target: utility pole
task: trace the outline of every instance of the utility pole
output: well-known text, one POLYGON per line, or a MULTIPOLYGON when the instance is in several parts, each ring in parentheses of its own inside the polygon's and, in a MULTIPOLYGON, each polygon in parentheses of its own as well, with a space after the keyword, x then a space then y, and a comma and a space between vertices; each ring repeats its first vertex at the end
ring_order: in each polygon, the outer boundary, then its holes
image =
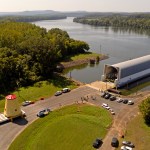
POLYGON ((70 73, 70 78, 72 78, 71 74, 71 70, 70 73))
POLYGON ((138 92, 138 81, 136 84, 136 96, 138 92))
POLYGON ((101 44, 100 46, 100 55, 101 53, 101 44))

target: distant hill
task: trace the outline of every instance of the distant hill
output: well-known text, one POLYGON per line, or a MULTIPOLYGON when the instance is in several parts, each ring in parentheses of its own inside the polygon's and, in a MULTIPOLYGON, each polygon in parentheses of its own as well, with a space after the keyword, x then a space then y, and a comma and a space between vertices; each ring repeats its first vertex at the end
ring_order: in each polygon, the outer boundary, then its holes
POLYGON ((15 12, 0 12, 0 16, 32 16, 47 15, 54 15, 61 14, 61 12, 50 10, 38 10, 36 11, 29 11, 15 12))
POLYGON ((46 10, 37 10, 33 11, 29 11, 13 12, 0 12, 0 16, 55 16, 60 15, 58 16, 63 15, 69 17, 78 17, 93 16, 108 16, 116 14, 125 15, 127 16, 133 14, 150 14, 150 12, 142 12, 144 13, 138 12, 133 13, 123 12, 95 12, 79 11, 64 11, 60 12, 62 11, 46 10))
POLYGON ((68 17, 83 17, 89 14, 91 14, 91 12, 81 11, 73 11, 63 12, 59 11, 47 10, 38 10, 34 11, 30 11, 14 12, 0 12, 0 16, 49 16, 60 15, 64 15, 68 17))

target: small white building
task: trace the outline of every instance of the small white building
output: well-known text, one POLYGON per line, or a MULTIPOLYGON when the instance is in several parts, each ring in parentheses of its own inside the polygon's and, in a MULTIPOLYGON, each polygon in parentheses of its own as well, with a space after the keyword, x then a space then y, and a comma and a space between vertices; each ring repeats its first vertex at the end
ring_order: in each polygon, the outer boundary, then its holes
POLYGON ((116 87, 120 87, 144 77, 149 76, 150 76, 150 55, 148 55, 134 59, 119 63, 112 65, 108 65, 107 63, 104 67, 104 71, 102 77, 102 81, 107 81, 112 82, 114 83, 116 87))

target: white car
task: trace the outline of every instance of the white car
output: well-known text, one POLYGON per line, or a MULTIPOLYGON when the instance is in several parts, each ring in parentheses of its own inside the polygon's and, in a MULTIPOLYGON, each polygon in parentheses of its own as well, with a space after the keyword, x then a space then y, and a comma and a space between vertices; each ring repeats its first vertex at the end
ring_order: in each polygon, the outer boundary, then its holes
POLYGON ((22 104, 22 106, 28 106, 26 105, 34 104, 34 102, 30 101, 24 101, 22 104))
POLYGON ((128 103, 128 105, 133 105, 135 103, 133 101, 129 100, 128 103))
POLYGON ((132 150, 132 148, 127 146, 121 146, 121 150, 132 150))
POLYGON ((112 115, 115 115, 115 111, 114 113, 113 109, 110 108, 109 110, 112 115))
POLYGON ((115 101, 117 101, 119 103, 123 102, 123 99, 119 98, 115 101))
POLYGON ((55 94, 55 96, 58 96, 62 94, 62 91, 57 91, 55 94))
POLYGON ((104 103, 103 102, 101 106, 105 108, 108 107, 108 104, 104 103))
POLYGON ((108 110, 111 108, 108 106, 104 107, 108 110))
POLYGON ((70 92, 70 88, 63 88, 62 91, 64 93, 70 92))
POLYGON ((110 114, 115 115, 115 112, 113 111, 110 112, 112 113, 110 114))

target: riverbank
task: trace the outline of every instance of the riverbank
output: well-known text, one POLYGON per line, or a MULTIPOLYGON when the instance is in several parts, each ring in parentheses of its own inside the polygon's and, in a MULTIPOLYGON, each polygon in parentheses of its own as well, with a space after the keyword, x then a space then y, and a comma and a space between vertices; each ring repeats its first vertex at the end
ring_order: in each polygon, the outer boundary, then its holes
POLYGON ((96 62, 97 57, 99 57, 99 61, 109 58, 107 55, 98 54, 94 53, 88 53, 90 52, 84 54, 80 54, 75 56, 70 57, 70 59, 64 62, 62 62, 58 65, 60 66, 64 69, 80 65, 89 63, 91 59, 92 60, 95 60, 96 62))

